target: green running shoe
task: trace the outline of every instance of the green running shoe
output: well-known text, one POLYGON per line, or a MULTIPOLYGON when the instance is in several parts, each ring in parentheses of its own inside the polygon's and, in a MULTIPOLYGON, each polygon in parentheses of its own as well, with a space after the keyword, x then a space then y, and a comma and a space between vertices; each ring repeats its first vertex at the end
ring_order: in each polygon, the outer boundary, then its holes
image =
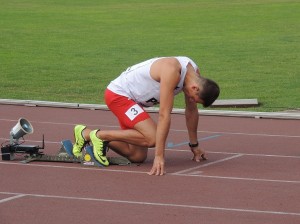
POLYGON ((104 166, 108 166, 109 165, 109 161, 107 160, 106 153, 106 142, 105 142, 97 137, 96 134, 98 130, 92 130, 94 131, 90 132, 90 138, 93 145, 93 153, 95 158, 98 162, 104 166))
POLYGON ((76 125, 74 129, 74 133, 75 143, 74 143, 72 151, 75 157, 77 157, 77 158, 82 156, 82 152, 81 154, 83 148, 87 143, 84 138, 82 134, 83 130, 87 127, 83 125, 76 125))

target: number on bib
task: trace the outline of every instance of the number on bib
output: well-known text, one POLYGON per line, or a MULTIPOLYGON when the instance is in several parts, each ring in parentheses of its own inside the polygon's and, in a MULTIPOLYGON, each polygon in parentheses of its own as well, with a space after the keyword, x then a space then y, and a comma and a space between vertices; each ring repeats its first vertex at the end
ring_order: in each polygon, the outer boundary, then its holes
POLYGON ((131 121, 135 119, 138 115, 144 112, 142 108, 137 104, 134 105, 127 110, 125 114, 126 114, 126 115, 131 121))

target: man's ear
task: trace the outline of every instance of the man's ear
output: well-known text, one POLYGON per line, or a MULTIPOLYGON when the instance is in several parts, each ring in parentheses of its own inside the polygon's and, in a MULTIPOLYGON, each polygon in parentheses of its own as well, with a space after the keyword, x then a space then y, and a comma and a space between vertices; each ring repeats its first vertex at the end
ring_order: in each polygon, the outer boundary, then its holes
POLYGON ((199 91, 199 86, 197 84, 193 84, 192 87, 193 90, 195 91, 199 91))

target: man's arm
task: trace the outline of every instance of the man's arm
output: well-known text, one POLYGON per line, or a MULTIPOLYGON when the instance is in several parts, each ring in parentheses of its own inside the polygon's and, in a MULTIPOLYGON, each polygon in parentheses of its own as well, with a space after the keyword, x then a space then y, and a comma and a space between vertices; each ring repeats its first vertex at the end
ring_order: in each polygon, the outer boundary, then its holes
POLYGON ((189 139, 191 144, 193 144, 197 143, 197 132, 199 116, 198 112, 197 103, 195 102, 191 102, 187 96, 185 94, 185 102, 186 106, 185 110, 186 124, 188 131, 189 139))
MULTIPOLYGON (((185 114, 186 120, 186 124, 188 131, 189 138, 190 144, 194 145, 198 143, 197 136, 197 130, 198 126, 199 116, 197 105, 197 103, 193 102, 192 103, 186 95, 185 96, 185 101, 186 105, 185 114)), ((191 147, 191 150, 193 153, 194 154, 192 159, 197 162, 199 162, 201 158, 206 160, 205 153, 203 150, 201 150, 199 146, 194 146, 196 147, 191 147)))
POLYGON ((171 121, 171 113, 173 106, 174 96, 173 92, 179 81, 180 77, 180 67, 179 62, 167 62, 163 64, 159 71, 160 75, 159 79, 160 83, 160 105, 158 123, 157 122, 156 142, 155 157, 151 171, 148 173, 151 175, 162 175, 165 173, 164 156, 165 146, 167 137, 169 132, 171 121))

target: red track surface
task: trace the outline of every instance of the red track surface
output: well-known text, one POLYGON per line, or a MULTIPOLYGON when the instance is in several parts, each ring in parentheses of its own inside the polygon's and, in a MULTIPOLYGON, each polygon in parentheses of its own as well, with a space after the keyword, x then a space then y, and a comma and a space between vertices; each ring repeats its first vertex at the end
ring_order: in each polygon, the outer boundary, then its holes
MULTIPOLYGON (((209 160, 196 163, 190 160, 191 154, 187 146, 187 135, 183 115, 172 115, 172 125, 168 140, 169 148, 166 153, 167 175, 162 177, 148 176, 147 172, 151 169, 154 151, 150 150, 147 162, 139 166, 112 166, 103 169, 76 164, 49 162, 34 162, 24 165, 17 161, 0 161, 0 216, 1 224, 22 223, 54 223, 58 224, 69 223, 207 223, 235 224, 262 223, 300 223, 300 120, 282 120, 200 116, 199 131, 200 144, 207 152, 209 160)), ((75 124, 83 123, 93 128, 110 129, 118 128, 118 123, 109 111, 0 105, 0 142, 8 141, 10 130, 21 116, 30 121, 34 128, 34 134, 25 136, 26 144, 41 145, 42 134, 45 135, 46 146, 43 153, 54 154, 59 150, 61 139, 73 139, 72 131, 75 124)))

